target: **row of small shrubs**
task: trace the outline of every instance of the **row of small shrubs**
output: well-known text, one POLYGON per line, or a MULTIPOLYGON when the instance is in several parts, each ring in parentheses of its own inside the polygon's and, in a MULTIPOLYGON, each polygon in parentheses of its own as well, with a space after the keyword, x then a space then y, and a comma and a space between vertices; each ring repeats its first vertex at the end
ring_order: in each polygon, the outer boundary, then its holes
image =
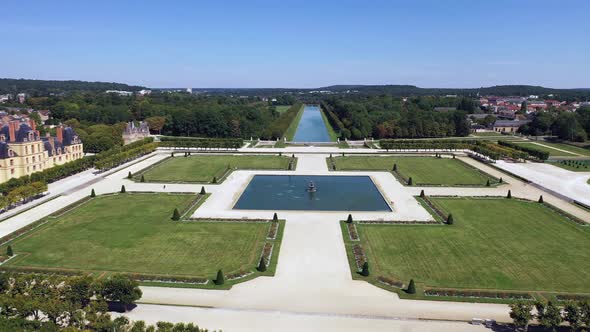
POLYGON ((278 222, 271 222, 270 225, 267 236, 267 239, 273 240, 277 239, 276 238, 278 230, 278 226, 279 226, 278 222))
POLYGON ((410 220, 365 220, 356 222, 360 224, 377 225, 430 225, 436 225, 440 224, 439 222, 431 220, 426 221, 410 220))
POLYGON ((527 293, 492 291, 461 290, 459 289, 436 289, 432 288, 424 291, 425 296, 453 297, 473 298, 492 299, 499 299, 522 300, 533 300, 534 298, 531 294, 527 293))
POLYGON ((499 141, 498 144, 501 145, 505 146, 528 153, 528 155, 543 161, 548 159, 549 157, 549 152, 543 151, 532 147, 524 146, 523 146, 519 144, 507 141, 499 141))
POLYGON ((347 228, 350 240, 354 241, 358 241, 360 240, 356 227, 354 223, 346 223, 347 228))
POLYGON ((353 253, 357 267, 357 268, 361 268, 367 261, 364 249, 362 247, 360 244, 354 244, 352 247, 353 253))

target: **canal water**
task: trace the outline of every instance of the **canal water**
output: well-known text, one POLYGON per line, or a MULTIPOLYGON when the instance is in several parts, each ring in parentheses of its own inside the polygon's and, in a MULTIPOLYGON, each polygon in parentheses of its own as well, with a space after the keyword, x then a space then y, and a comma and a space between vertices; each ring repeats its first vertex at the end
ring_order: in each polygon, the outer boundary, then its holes
POLYGON ((322 117, 320 107, 316 105, 305 105, 304 111, 297 128, 293 141, 298 142, 331 142, 325 122, 322 117))
POLYGON ((255 175, 246 188, 232 209, 257 210, 309 210, 332 211, 392 211, 369 176, 322 176, 300 175, 255 175), (314 190, 309 189, 312 182, 314 190))

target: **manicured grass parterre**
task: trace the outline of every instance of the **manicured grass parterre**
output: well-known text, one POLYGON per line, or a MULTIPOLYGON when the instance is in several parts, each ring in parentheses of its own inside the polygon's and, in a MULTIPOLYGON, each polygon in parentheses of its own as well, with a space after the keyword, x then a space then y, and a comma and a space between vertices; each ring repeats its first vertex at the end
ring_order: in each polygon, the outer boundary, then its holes
POLYGON ((413 181, 413 185, 431 185, 454 186, 464 185, 471 186, 485 186, 489 178, 491 184, 495 184, 498 180, 463 162, 458 159, 446 158, 440 158, 421 156, 394 156, 348 156, 346 157, 334 157, 333 160, 336 166, 336 170, 341 171, 366 170, 373 171, 392 171, 394 164, 397 164, 397 172, 405 178, 411 177, 413 181))
POLYGON ((291 158, 286 156, 268 155, 201 155, 184 157, 180 154, 175 157, 169 158, 135 175, 136 181, 143 175, 146 182, 164 182, 173 183, 177 182, 194 183, 211 183, 214 176, 218 182, 233 169, 277 169, 284 170, 288 169, 289 163, 291 158))
POLYGON ((557 166, 570 171, 579 172, 590 172, 590 160, 553 160, 555 161, 550 161, 550 164, 557 166))
MULTIPOLYGON (((215 222, 171 221, 173 209, 186 210, 195 199, 195 195, 179 194, 150 194, 128 193, 94 198, 10 243, 17 256, 6 265, 47 269, 68 269, 95 272, 120 272, 188 277, 212 279, 220 268, 227 274, 243 271, 253 271, 258 264, 270 225, 268 222, 215 222)), ((278 253, 279 249, 277 244, 274 252, 278 253)), ((268 273, 275 273, 269 269, 268 273)))
POLYGON ((544 142, 540 141, 541 142, 517 142, 519 146, 521 146, 539 150, 548 152, 550 157, 569 157, 590 156, 590 150, 586 151, 582 148, 566 144, 544 142))
POLYGON ((281 114, 287 111, 291 106, 289 105, 278 105, 280 106, 276 106, 276 111, 280 114, 281 114))
MULTIPOLYGON (((413 278, 423 289, 428 287, 512 291, 548 291, 590 293, 590 227, 576 224, 540 203, 500 198, 431 198, 445 213, 453 213, 454 225, 356 225, 364 249, 371 268, 371 277, 365 279, 378 284, 376 277, 383 276, 403 281, 406 285, 413 278)), ((348 235, 344 234, 348 253, 350 258, 352 242, 348 240, 348 235)), ((351 262, 354 278, 361 278, 356 272, 356 267, 351 262)))

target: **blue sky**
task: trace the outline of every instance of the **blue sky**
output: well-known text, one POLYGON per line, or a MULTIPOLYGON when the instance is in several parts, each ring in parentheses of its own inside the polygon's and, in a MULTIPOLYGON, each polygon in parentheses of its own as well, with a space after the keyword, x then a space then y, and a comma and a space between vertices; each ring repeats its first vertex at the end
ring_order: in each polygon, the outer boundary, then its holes
POLYGON ((566 88, 590 86, 590 0, 511 0, 303 1, 278 0, 272 1, 52 1, 2 0, 0 26, 4 40, 0 45, 0 77, 50 79, 72 79, 121 82, 157 87, 316 87, 334 84, 412 84, 424 87, 475 87, 502 84, 527 84, 566 88))

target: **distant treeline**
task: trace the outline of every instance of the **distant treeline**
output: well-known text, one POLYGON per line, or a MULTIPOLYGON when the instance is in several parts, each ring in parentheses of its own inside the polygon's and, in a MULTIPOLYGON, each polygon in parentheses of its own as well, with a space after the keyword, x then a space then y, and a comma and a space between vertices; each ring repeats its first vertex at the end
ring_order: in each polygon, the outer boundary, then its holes
POLYGON ((26 93, 32 96, 46 96, 52 94, 58 94, 75 91, 99 91, 114 90, 137 91, 145 88, 144 87, 138 86, 132 86, 120 83, 98 82, 91 82, 71 80, 66 81, 50 80, 15 79, 14 79, 0 78, 0 94, 7 94, 26 93))
POLYGON ((470 128, 466 120, 466 112, 471 112, 476 108, 471 99, 435 97, 421 97, 409 98, 405 101, 401 98, 397 98, 390 96, 367 96, 352 95, 348 96, 331 96, 323 99, 322 105, 328 115, 328 119, 334 128, 340 132, 340 138, 359 140, 367 137, 382 138, 415 138, 461 136, 469 135, 470 128), (463 110, 453 110, 441 112, 435 111, 434 107, 450 107, 467 108, 463 110))

